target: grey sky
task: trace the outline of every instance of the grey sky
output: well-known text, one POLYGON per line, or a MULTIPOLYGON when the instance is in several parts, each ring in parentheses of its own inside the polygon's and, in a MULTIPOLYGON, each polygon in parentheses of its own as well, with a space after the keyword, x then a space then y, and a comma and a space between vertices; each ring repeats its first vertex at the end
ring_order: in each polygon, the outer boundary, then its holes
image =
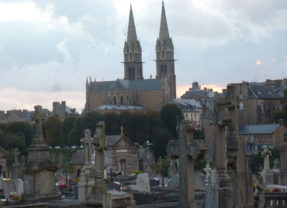
MULTIPOLYGON (((161 1, 149 0, 44 0, 0 0, 0 109, 25 108, 32 109, 34 104, 41 104, 50 109, 52 100, 66 100, 69 105, 82 109, 85 103, 84 96, 85 78, 90 76, 99 80, 111 80, 123 77, 122 53, 124 41, 127 29, 129 4, 133 3, 133 7, 137 33, 142 45, 144 65, 144 76, 155 75, 155 45, 159 30, 161 6, 161 1)), ((267 78, 276 79, 287 77, 287 0, 166 0, 165 4, 170 33, 173 39, 175 48, 177 82, 179 95, 195 80, 205 85, 211 85, 222 87, 231 82, 252 81, 261 81, 267 78)))

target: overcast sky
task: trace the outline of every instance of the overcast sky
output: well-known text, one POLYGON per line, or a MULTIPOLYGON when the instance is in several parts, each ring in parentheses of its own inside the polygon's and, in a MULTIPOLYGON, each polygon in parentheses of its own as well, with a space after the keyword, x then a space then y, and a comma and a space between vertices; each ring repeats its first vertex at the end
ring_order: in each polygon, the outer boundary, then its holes
MULTIPOLYGON (((130 2, 132 2, 137 32, 142 47, 144 64, 143 69, 144 77, 148 78, 150 74, 155 75, 155 45, 159 32, 161 5, 161 0, 0 0, 0 110, 17 109, 32 109, 34 105, 40 104, 47 108, 52 108, 52 101, 59 101, 66 100, 69 106, 83 109, 85 102, 85 79, 89 76, 99 81, 123 78, 123 45, 126 37, 130 2)), ((287 76, 287 0, 166 0, 165 5, 170 34, 173 40, 175 48, 175 56, 177 60, 175 67, 177 78, 178 96, 188 89, 193 81, 198 81, 203 85, 221 88, 228 83, 246 81, 262 81, 267 78, 274 79, 280 79, 287 76)))

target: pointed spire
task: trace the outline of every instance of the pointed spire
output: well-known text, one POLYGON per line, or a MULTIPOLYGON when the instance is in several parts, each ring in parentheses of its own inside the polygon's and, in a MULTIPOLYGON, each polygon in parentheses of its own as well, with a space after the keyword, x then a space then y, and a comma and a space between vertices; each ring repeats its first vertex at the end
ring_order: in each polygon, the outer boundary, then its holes
POLYGON ((136 41, 137 39, 137 37, 135 25, 133 14, 132 7, 132 5, 130 5, 130 10, 129 19, 128 30, 127 41, 136 41))
POLYGON ((162 8, 161 19, 160 28, 159 39, 165 39, 169 38, 169 34, 167 22, 166 16, 165 12, 164 1, 162 1, 162 8))

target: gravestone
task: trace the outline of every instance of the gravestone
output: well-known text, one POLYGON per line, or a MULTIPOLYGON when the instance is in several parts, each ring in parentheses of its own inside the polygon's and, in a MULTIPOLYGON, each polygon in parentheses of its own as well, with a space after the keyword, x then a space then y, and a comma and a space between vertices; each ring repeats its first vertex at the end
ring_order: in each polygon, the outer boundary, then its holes
POLYGON ((168 186, 171 187, 179 187, 180 183, 179 185, 179 177, 180 179, 179 175, 173 175, 173 176, 169 178, 168 182, 168 186))
POLYGON ((92 159, 94 138, 91 135, 91 131, 87 128, 84 133, 85 137, 81 139, 81 141, 84 147, 85 157, 85 164, 81 170, 80 176, 80 180, 78 184, 78 200, 83 201, 85 201, 87 197, 91 191, 95 181, 95 176, 94 178, 95 171, 95 167, 92 163, 92 159))
POLYGON ((35 122, 35 135, 33 139, 32 144, 27 148, 28 152, 28 159, 25 165, 24 170, 24 190, 23 201, 41 201, 57 199, 61 196, 56 192, 55 179, 55 174, 57 167, 50 161, 49 152, 49 147, 46 143, 43 136, 42 129, 43 122, 44 118, 44 114, 41 106, 35 106, 35 112, 33 118, 35 122))
POLYGON ((264 182, 266 185, 270 185, 273 184, 273 174, 271 169, 270 168, 270 161, 269 157, 271 156, 271 152, 267 146, 264 146, 263 149, 262 154, 264 157, 264 166, 263 170, 261 174, 264 182))
POLYGON ((136 180, 136 184, 134 185, 129 185, 129 187, 133 190, 144 192, 150 192, 150 185, 148 173, 144 173, 142 174, 138 174, 136 180))

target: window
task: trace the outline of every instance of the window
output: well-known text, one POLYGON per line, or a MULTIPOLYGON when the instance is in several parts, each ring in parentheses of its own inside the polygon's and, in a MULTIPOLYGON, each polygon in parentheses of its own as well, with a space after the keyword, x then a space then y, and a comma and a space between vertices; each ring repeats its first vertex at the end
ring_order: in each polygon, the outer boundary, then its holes
POLYGON ((116 105, 116 97, 114 95, 113 100, 113 104, 116 105))
POLYGON ((120 99, 120 104, 123 105, 123 96, 121 96, 120 99))

